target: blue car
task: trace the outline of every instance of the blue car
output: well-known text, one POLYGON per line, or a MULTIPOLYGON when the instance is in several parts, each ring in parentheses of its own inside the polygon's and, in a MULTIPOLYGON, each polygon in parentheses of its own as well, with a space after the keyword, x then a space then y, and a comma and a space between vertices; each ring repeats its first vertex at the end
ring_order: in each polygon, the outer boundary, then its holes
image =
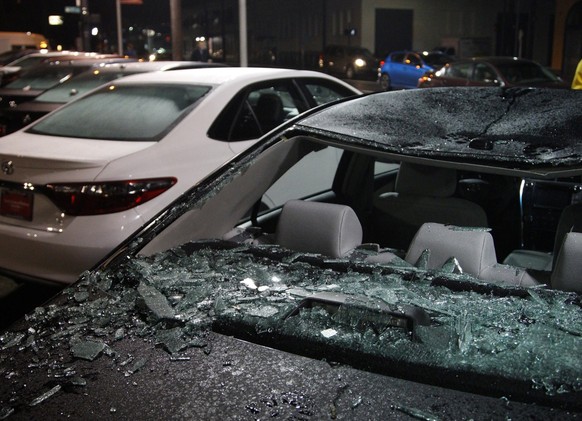
POLYGON ((400 89, 410 89, 417 88, 418 79, 428 72, 436 71, 449 62, 454 61, 452 57, 439 51, 427 52, 398 51, 390 53, 382 64, 379 77, 379 82, 383 90, 400 89))

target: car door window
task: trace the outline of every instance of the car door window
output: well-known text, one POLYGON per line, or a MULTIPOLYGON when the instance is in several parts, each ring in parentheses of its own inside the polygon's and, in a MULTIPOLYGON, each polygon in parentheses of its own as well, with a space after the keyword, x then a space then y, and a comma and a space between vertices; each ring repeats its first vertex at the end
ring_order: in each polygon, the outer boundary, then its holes
POLYGON ((250 87, 236 95, 216 119, 208 132, 208 136, 216 140, 231 141, 238 141, 256 139, 284 122, 297 115, 305 108, 304 102, 291 80, 284 80, 257 85, 250 87))
POLYGON ((392 55, 391 54, 390 61, 396 63, 401 63, 404 61, 405 55, 401 53, 396 53, 392 55))
POLYGON ((422 62, 420 58, 415 54, 408 54, 405 60, 405 64, 416 67, 417 66, 422 66, 422 62))
POLYGON ((331 191, 334 178, 341 158, 342 150, 334 147, 326 147, 325 149, 310 153, 304 157, 296 164, 292 167, 269 188, 263 196, 263 203, 269 208, 274 208, 282 205, 289 200, 296 199, 302 199, 325 193, 331 191))
POLYGON ((469 78, 472 72, 472 63, 460 63, 456 64, 451 64, 447 69, 446 75, 449 77, 466 79, 470 79, 469 78))
POLYGON ((482 63, 476 63, 474 71, 472 78, 472 80, 489 84, 497 84, 498 82, 495 73, 491 67, 486 64, 482 63))
POLYGON ((316 106, 343 98, 354 96, 354 92, 341 85, 326 84, 325 82, 315 81, 311 81, 304 84, 305 88, 316 106))

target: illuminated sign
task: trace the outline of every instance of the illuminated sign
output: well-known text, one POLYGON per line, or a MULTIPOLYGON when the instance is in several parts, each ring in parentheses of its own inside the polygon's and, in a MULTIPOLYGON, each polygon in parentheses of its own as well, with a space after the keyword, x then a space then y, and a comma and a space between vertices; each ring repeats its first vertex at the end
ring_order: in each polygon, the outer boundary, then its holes
POLYGON ((49 25, 54 26, 64 25, 63 24, 63 16, 59 15, 51 15, 48 17, 48 21, 49 25))

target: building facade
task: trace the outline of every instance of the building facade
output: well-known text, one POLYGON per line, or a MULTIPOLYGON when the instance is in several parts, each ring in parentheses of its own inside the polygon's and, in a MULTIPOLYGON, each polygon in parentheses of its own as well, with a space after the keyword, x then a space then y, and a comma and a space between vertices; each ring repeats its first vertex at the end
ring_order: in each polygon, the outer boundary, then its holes
MULTIPOLYGON (((292 2, 273 0, 247 0, 248 54, 250 64, 281 65, 305 68, 316 66, 318 53, 328 44, 357 45, 368 48, 381 58, 391 51, 403 49, 421 50, 443 48, 460 57, 480 55, 508 55, 530 58, 561 71, 563 66, 555 56, 561 34, 557 20, 578 1, 571 0, 493 0, 468 2, 461 0, 331 0, 296 0, 292 2)), ((236 63, 238 59, 238 0, 183 0, 185 47, 186 52, 191 49, 195 38, 204 37, 210 40, 210 49, 219 44, 220 54, 225 61, 236 63)))

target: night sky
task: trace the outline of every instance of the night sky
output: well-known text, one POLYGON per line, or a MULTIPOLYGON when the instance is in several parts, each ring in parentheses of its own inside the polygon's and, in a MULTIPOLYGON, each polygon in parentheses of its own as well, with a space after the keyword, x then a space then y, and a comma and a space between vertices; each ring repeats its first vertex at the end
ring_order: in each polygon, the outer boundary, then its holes
MULTIPOLYGON (((66 6, 75 6, 75 0, 1 0, 0 5, 0 31, 28 31, 42 33, 55 43, 64 44, 65 48, 71 48, 73 43, 79 32, 79 15, 64 13, 66 6), (60 27, 48 26, 48 18, 52 14, 64 15, 64 25, 60 27)), ((122 5, 122 21, 124 26, 135 25, 141 27, 149 27, 156 29, 169 26, 169 0, 143 0, 143 5, 122 5)), ((113 38, 116 32, 116 0, 87 0, 90 15, 93 21, 89 26, 98 26, 102 32, 113 38)))

